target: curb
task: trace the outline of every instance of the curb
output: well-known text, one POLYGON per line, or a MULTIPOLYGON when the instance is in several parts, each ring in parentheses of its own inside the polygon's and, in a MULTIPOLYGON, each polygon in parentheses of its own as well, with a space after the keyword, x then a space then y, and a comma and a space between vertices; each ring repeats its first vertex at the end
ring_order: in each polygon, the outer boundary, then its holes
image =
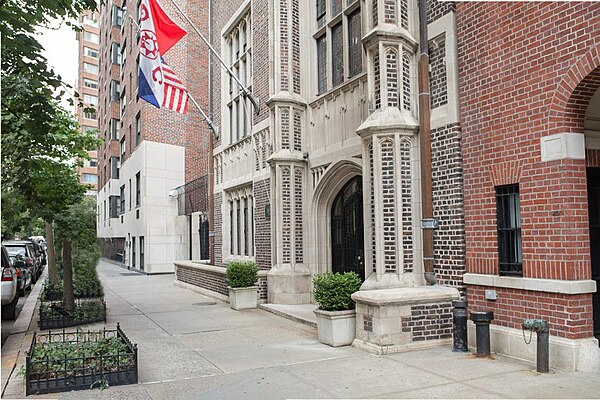
POLYGON ((259 304, 258 307, 260 309, 271 313, 284 318, 309 326, 313 328, 317 328, 316 322, 307 319, 300 316, 294 315, 275 308, 269 307, 269 304, 259 304))
POLYGON ((47 275, 47 266, 31 291, 18 317, 13 326, 11 333, 2 349, 1 361, 2 369, 1 386, 2 384, 2 398, 18 398, 22 397, 22 378, 16 376, 18 370, 17 366, 24 365, 25 361, 25 354, 27 350, 27 338, 33 336, 29 332, 30 329, 36 330, 34 325, 32 328, 32 322, 40 292, 47 275), (22 347, 25 343, 25 348, 22 347))

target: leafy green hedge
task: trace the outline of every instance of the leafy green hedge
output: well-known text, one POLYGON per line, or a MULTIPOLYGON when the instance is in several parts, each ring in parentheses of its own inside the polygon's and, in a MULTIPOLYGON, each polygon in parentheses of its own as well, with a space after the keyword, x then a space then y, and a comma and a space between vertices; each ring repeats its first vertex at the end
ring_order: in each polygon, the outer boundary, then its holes
POLYGON ((249 262, 242 262, 234 261, 227 264, 226 274, 229 286, 234 288, 254 286, 258 279, 258 270, 256 263, 248 261, 249 262))
POLYGON ((313 290, 315 300, 319 305, 319 310, 330 311, 335 311, 350 310, 354 308, 354 301, 350 298, 354 292, 358 291, 361 285, 361 279, 355 272, 337 273, 328 273, 318 274, 314 276, 313 280, 314 292, 313 290))

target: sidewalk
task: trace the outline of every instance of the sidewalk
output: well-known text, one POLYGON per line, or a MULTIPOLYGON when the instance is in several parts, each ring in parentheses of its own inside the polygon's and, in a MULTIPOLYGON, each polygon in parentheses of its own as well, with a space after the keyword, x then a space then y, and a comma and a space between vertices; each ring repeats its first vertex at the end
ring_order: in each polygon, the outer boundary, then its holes
MULTIPOLYGON (((114 327, 118 321, 125 332, 139 348, 139 384, 95 390, 29 397, 34 398, 97 399, 262 399, 312 398, 600 398, 600 378, 593 374, 556 371, 550 374, 536 374, 534 365, 498 356, 494 359, 477 359, 470 355, 452 353, 448 347, 383 356, 375 356, 350 347, 335 349, 317 342, 316 329, 261 310, 232 311, 224 302, 173 286, 173 275, 149 276, 137 274, 101 261, 98 270, 104 286, 108 310, 107 326, 114 327)), ((91 329, 100 324, 85 326, 91 329)))

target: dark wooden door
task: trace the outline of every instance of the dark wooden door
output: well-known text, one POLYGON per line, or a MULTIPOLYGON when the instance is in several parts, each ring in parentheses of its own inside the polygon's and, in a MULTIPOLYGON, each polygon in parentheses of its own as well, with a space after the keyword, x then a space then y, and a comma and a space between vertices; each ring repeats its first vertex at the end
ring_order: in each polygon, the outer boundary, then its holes
POLYGON ((355 271, 364 281, 364 233, 362 199, 362 181, 360 176, 354 178, 345 185, 334 200, 331 213, 332 258, 332 272, 338 272, 355 271))
MULTIPOLYGON (((592 264, 592 277, 596 282, 597 288, 600 288, 600 168, 587 168, 588 186, 588 201, 589 213, 590 235, 591 262, 592 264)), ((600 336, 600 293, 597 292, 593 294, 593 298, 594 334, 600 336)))

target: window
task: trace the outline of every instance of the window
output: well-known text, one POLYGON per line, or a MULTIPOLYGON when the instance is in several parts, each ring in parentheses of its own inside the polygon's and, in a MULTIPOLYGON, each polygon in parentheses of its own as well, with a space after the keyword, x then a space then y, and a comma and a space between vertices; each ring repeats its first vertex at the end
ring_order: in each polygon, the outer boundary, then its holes
POLYGON ((136 175, 136 207, 139 207, 141 204, 141 180, 140 173, 139 171, 136 175))
POLYGON ((98 103, 98 97, 93 95, 85 94, 83 99, 85 103, 92 105, 97 105, 98 103))
POLYGON ((88 31, 84 31, 84 40, 94 43, 98 44, 99 42, 99 36, 96 34, 88 31))
POLYGON ((110 89, 111 97, 111 101, 115 101, 115 102, 120 100, 120 86, 119 82, 115 80, 111 80, 110 89))
POLYGON ((84 78, 83 81, 84 88, 85 87, 93 89, 98 89, 98 82, 95 80, 84 78))
POLYGON ((136 146, 139 145, 139 144, 141 140, 141 116, 139 111, 138 114, 136 116, 136 142, 135 140, 136 146))
POLYGON ((93 174, 86 173, 82 174, 82 182, 84 183, 97 184, 98 182, 98 176, 94 174, 93 174))
POLYGON ((119 7, 113 4, 112 9, 112 25, 115 26, 119 27, 122 25, 123 17, 123 10, 119 7))
POLYGON ((109 218, 118 218, 119 212, 118 213, 119 201, 119 197, 117 196, 109 196, 109 218))
POLYGON ((120 165, 119 158, 117 157, 110 157, 110 173, 111 171, 110 179, 118 179, 119 177, 119 171, 120 165))
POLYGON ((84 61, 83 66, 84 72, 86 72, 94 74, 98 74, 99 72, 98 66, 96 65, 85 62, 84 61))
POLYGON ((97 115, 96 112, 84 112, 84 118, 89 119, 95 120, 97 119, 97 115))
POLYGON ((120 188, 120 197, 119 210, 119 214, 123 214, 125 211, 125 185, 122 185, 120 188))
POLYGON ((125 90, 122 91, 121 96, 120 102, 121 100, 120 108, 121 118, 124 115, 126 106, 127 103, 125 90))
POLYGON ((94 127, 88 126, 83 126, 82 128, 82 132, 86 133, 95 131, 98 130, 94 127))
POLYGON ((496 187, 498 248, 499 254, 499 275, 522 276, 522 251, 521 236, 520 203, 519 188, 518 184, 510 185, 496 187))
POLYGON ((132 237, 132 246, 131 244, 132 252, 132 260, 131 258, 132 263, 132 267, 135 268, 136 264, 136 241, 135 237, 132 237))
POLYGON ((115 118, 112 118, 110 121, 109 126, 110 124, 110 139, 113 140, 117 140, 118 136, 119 126, 119 120, 115 118))
POLYGON ((90 48, 88 47, 84 47, 84 55, 90 57, 94 58, 98 58, 98 51, 90 48))
POLYGON ((126 155, 126 145, 125 136, 123 136, 120 141, 120 158, 121 164, 124 163, 126 155))
POLYGON ((132 182, 130 178, 129 181, 129 197, 128 195, 129 201, 129 210, 131 210, 132 206, 132 182))
POLYGON ((359 2, 352 0, 316 0, 316 25, 317 77, 317 94, 325 93, 329 89, 341 85, 348 79, 362 72, 363 68, 361 18, 361 10, 358 6, 359 2), (328 22, 335 18, 336 23, 332 26, 326 26, 328 22), (327 8, 331 11, 331 16, 327 16, 327 8), (331 44, 329 50, 327 44, 328 39, 331 44), (327 74, 330 69, 331 73, 327 74))
POLYGON ((324 93, 327 89, 327 63, 326 59, 327 55, 327 41, 326 34, 317 39, 317 59, 318 81, 318 94, 324 93))
POLYGON ((120 65, 121 63, 121 48, 119 44, 113 42, 111 45, 111 62, 114 64, 120 65))
POLYGON ((253 209, 253 197, 247 193, 248 191, 241 190, 230 194, 229 207, 229 243, 230 245, 229 254, 243 256, 254 256, 253 242, 254 228, 253 218, 254 214, 253 209))
POLYGON ((145 237, 141 236, 139 238, 139 262, 140 270, 144 271, 144 238, 145 237))
POLYGON ((98 164, 97 159, 93 158, 89 160, 89 163, 90 167, 97 167, 98 164))
MULTIPOLYGON (((252 84, 252 41, 251 16, 249 11, 239 22, 237 25, 231 28, 225 37, 227 49, 225 53, 228 58, 227 62, 234 74, 239 80, 243 86, 251 90, 252 84)), ((225 101, 228 115, 225 121, 229 121, 229 137, 230 143, 234 143, 247 136, 251 130, 252 122, 252 105, 248 99, 243 93, 237 82, 232 78, 228 76, 229 84, 229 89, 225 95, 225 101)))

